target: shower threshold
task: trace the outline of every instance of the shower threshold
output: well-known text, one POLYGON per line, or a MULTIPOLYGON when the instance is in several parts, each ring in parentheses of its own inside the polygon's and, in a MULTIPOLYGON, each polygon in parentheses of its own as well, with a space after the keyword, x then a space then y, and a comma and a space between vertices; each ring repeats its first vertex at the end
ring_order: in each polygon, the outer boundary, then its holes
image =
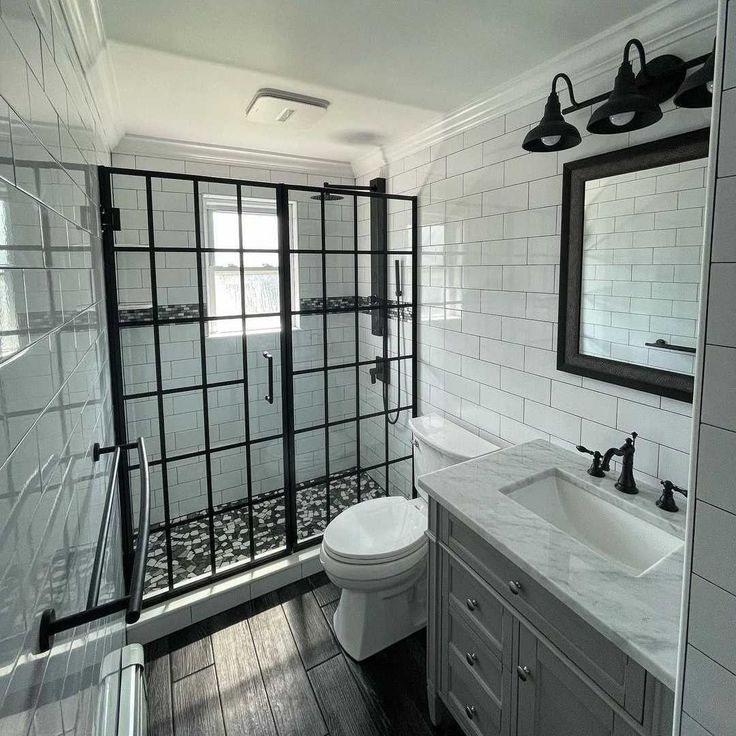
MULTIPOLYGON (((209 522, 206 514, 198 513, 170 520, 173 585, 177 586, 211 574, 211 559, 209 541, 209 522)), ((249 509, 247 504, 230 502, 213 508, 215 568, 217 572, 234 565, 250 562, 249 509)), ((255 552, 256 559, 285 548, 286 532, 285 525, 286 513, 283 492, 270 492, 266 500, 253 499, 253 521, 255 552)), ((305 540, 321 534, 326 526, 327 492, 325 478, 303 481, 296 486, 296 513, 298 539, 305 540)), ((161 525, 151 529, 146 574, 145 595, 150 596, 168 590, 168 577, 165 528, 161 525)), ((354 469, 330 474, 330 499, 331 519, 358 501, 358 479, 357 474, 354 469)), ((366 500, 384 495, 386 491, 367 473, 362 473, 360 500, 366 500)))

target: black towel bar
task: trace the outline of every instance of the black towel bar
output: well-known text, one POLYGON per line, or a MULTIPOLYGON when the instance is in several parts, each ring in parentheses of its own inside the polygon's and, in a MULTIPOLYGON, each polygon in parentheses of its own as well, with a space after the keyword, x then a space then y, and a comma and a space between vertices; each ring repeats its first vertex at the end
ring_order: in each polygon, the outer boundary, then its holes
POLYGON ((96 462, 102 454, 113 453, 112 471, 107 489, 100 530, 98 536, 86 609, 82 611, 56 619, 55 608, 46 608, 41 617, 39 635, 39 652, 45 652, 51 649, 56 634, 124 610, 126 623, 131 624, 138 620, 141 612, 149 538, 150 516, 150 478, 148 461, 144 440, 141 436, 136 442, 117 446, 101 447, 97 444, 93 447, 93 458, 96 462), (138 448, 141 482, 140 507, 138 527, 139 531, 128 594, 121 598, 101 604, 97 604, 101 582, 104 551, 108 536, 108 529, 121 452, 133 448, 138 448))

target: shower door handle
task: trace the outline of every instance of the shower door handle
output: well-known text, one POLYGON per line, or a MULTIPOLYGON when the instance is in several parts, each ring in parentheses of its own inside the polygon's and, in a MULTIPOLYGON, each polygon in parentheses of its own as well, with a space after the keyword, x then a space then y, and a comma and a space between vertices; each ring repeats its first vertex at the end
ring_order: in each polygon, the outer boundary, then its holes
POLYGON ((267 359, 268 365, 268 392, 264 398, 269 404, 273 404, 273 391, 274 387, 273 378, 273 356, 267 351, 263 351, 263 357, 267 359))

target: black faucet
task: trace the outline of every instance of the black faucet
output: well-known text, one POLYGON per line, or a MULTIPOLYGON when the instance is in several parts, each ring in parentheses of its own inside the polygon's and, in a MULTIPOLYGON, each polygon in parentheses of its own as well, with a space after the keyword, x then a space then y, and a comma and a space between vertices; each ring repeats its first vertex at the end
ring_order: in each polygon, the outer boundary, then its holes
POLYGON ((660 497, 656 502, 656 505, 664 511, 671 512, 676 512, 679 510, 674 500, 674 492, 678 492, 687 498, 688 494, 687 489, 683 489, 676 486, 669 480, 662 480, 660 482, 663 487, 663 491, 660 497))
POLYGON ((636 432, 632 432, 631 437, 627 437, 624 444, 619 448, 609 448, 603 456, 601 467, 602 471, 610 471, 610 459, 615 455, 623 458, 621 474, 615 484, 616 489, 624 493, 632 495, 638 493, 638 489, 633 474, 633 460, 635 452, 635 441, 638 436, 636 432))
POLYGON ((605 473, 601 467, 602 455, 598 450, 593 451, 581 445, 576 446, 576 448, 579 452, 589 454, 593 456, 593 459, 591 464, 587 471, 588 474, 594 477, 605 477, 605 473))

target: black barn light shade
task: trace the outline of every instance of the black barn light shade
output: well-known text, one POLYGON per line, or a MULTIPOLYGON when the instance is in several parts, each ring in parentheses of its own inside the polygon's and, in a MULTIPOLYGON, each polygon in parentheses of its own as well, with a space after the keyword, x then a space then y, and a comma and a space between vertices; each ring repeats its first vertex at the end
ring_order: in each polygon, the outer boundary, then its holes
POLYGON ((715 57, 715 42, 714 49, 700 68, 688 77, 682 84, 674 99, 674 103, 679 107, 688 108, 706 108, 712 106, 715 57))
POLYGON ((559 79, 563 79, 567 84, 572 105, 576 104, 573 94, 572 84, 568 76, 564 74, 557 74, 553 79, 551 91, 544 109, 543 116, 539 124, 527 133, 522 144, 523 149, 532 152, 554 152, 571 148, 578 145, 581 141, 581 137, 576 127, 564 120, 556 88, 556 84, 559 79))
POLYGON ((663 115, 659 105, 653 98, 641 92, 628 57, 632 46, 636 47, 639 54, 642 69, 646 69, 646 64, 643 46, 637 39, 632 39, 625 45, 623 61, 619 68, 612 91, 607 101, 593 112, 587 126, 588 131, 595 134, 613 134, 627 132, 647 127, 659 121, 663 115))

